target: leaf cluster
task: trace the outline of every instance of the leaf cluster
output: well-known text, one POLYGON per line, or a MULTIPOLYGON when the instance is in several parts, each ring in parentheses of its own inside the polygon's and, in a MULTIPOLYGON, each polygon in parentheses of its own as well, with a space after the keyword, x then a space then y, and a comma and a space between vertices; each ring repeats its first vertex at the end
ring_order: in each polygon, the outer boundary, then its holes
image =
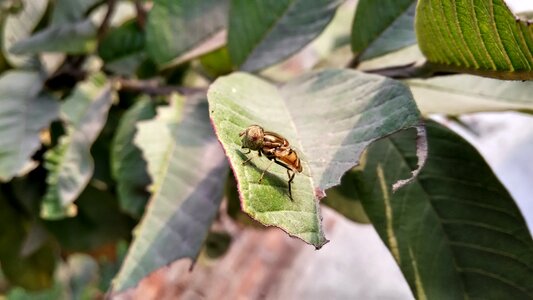
POLYGON ((326 205, 354 222, 371 223, 392 254, 416 298, 428 299, 524 299, 533 297, 533 241, 519 207, 476 149, 449 128, 430 119, 435 113, 455 118, 465 113, 489 111, 517 111, 529 113, 533 110, 533 24, 525 17, 516 17, 502 0, 449 1, 411 0, 200 0, 194 1, 142 0, 11 0, 0 2, 0 258, 0 292, 14 299, 37 295, 50 298, 98 297, 130 290, 150 273, 177 260, 226 250, 230 241, 220 220, 229 218, 243 226, 274 226, 318 249, 328 242, 322 225, 321 206, 326 205), (243 151, 240 133, 253 123, 284 138, 299 158, 303 171, 295 175, 289 198, 287 170, 255 152, 243 151))

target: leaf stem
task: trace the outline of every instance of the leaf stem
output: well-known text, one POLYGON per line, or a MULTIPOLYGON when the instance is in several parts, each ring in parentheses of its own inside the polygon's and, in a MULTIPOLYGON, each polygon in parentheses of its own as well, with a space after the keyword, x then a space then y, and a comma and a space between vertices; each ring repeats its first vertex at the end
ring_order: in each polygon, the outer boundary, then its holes
POLYGON ((98 29, 97 36, 97 41, 101 41, 103 37, 104 37, 108 30, 110 25, 111 18, 115 10, 117 2, 116 0, 107 0, 108 9, 100 26, 98 29))
POLYGON ((206 89, 200 88, 194 88, 179 86, 162 85, 156 80, 140 80, 121 78, 117 78, 116 80, 119 85, 119 90, 134 92, 138 92, 145 93, 152 96, 164 95, 168 95, 176 92, 185 95, 189 95, 199 93, 206 93, 206 89))

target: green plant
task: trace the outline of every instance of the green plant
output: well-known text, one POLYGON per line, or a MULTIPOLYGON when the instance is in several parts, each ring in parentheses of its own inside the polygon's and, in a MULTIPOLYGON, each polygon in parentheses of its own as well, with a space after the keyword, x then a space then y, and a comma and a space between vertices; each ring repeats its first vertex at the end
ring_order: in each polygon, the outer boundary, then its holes
MULTIPOLYGON (((428 119, 431 112, 454 116, 468 112, 510 110, 533 111, 533 25, 527 19, 515 17, 502 0, 449 1, 409 0, 359 0, 354 16, 354 3, 337 0, 242 0, 154 1, 8 0, 0 5, 3 35, 0 68, 0 260, 5 279, 12 285, 11 296, 52 287, 50 296, 65 295, 68 283, 54 281, 54 272, 62 256, 75 252, 91 252, 109 272, 100 282, 75 274, 71 280, 91 288, 71 291, 69 295, 94 295, 108 290, 116 294, 132 287, 152 271, 180 258, 197 258, 224 197, 240 196, 242 210, 264 225, 278 227, 318 249, 327 242, 321 225, 320 200, 353 220, 370 220, 398 263, 415 296, 420 299, 465 298, 497 299, 506 298, 526 299, 533 296, 533 241, 519 208, 477 151, 451 130, 428 119), (299 154, 303 168, 292 183, 292 200, 287 193, 286 169, 273 165, 260 185, 257 180, 270 162, 262 156, 243 166, 246 155, 238 133, 254 123, 284 136, 299 154), (304 49, 313 54, 301 71, 289 70, 278 64, 304 49), (230 184, 236 178, 238 190, 230 184)), ((97 268, 88 263, 82 268, 91 274, 97 268)))

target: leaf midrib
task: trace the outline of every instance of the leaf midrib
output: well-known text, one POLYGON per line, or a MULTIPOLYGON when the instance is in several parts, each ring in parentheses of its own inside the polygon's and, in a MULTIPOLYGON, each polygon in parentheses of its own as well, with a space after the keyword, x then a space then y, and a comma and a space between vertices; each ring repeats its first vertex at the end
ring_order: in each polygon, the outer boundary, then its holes
MULTIPOLYGON (((452 258, 456 272, 460 277, 464 279, 463 273, 467 268, 463 268, 458 266, 456 258, 456 252, 452 246, 456 243, 461 243, 452 241, 444 228, 445 219, 440 216, 435 208, 431 199, 433 198, 419 178, 415 178, 415 183, 419 186, 426 196, 432 211, 437 217, 438 223, 449 249, 452 254, 452 258)), ((516 285, 507 279, 503 278, 497 274, 490 273, 482 269, 477 270, 486 274, 492 274, 491 278, 502 282, 507 285, 511 286, 528 295, 528 291, 516 285)), ((410 167, 398 145, 391 139, 389 139, 394 150, 400 155, 402 163, 408 168, 410 167)), ((481 250, 505 257, 510 259, 517 260, 517 258, 510 254, 503 255, 494 249, 481 247, 478 247, 478 250, 481 250)), ((463 280, 460 281, 465 299, 470 299, 464 285, 463 280)), ((526 265, 527 269, 532 269, 531 267, 520 261, 520 265, 526 265)), ((513 236, 515 240, 521 243, 525 242, 513 236)), ((472 244, 466 244, 474 247, 478 245, 472 244)), ((510 234, 511 233, 503 232, 502 233, 510 234)))
MULTIPOLYGON (((452 256, 453 265, 457 275, 463 280, 459 280, 459 281, 464 299, 469 299, 469 297, 464 284, 464 278, 457 263, 456 256, 457 256, 455 252, 451 246, 451 240, 444 228, 442 221, 433 204, 431 200, 430 202, 431 197, 425 186, 424 186, 417 177, 411 184, 416 184, 420 187, 421 191, 425 194, 429 204, 428 206, 437 217, 437 222, 441 230, 443 237, 452 256)), ((398 145, 394 142, 392 138, 388 138, 393 149, 398 153, 401 158, 401 163, 408 169, 410 169, 410 165, 406 160, 403 153, 400 149, 398 145)))

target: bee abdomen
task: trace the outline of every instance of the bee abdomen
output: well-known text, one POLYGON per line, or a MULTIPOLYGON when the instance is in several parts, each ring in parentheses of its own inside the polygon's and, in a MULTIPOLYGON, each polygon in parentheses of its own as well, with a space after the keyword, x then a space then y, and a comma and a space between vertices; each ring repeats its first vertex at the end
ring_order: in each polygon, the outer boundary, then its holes
POLYGON ((287 165, 294 171, 300 172, 302 171, 302 167, 301 162, 297 154, 293 149, 289 148, 284 150, 283 151, 282 155, 277 155, 277 158, 281 161, 287 165))

